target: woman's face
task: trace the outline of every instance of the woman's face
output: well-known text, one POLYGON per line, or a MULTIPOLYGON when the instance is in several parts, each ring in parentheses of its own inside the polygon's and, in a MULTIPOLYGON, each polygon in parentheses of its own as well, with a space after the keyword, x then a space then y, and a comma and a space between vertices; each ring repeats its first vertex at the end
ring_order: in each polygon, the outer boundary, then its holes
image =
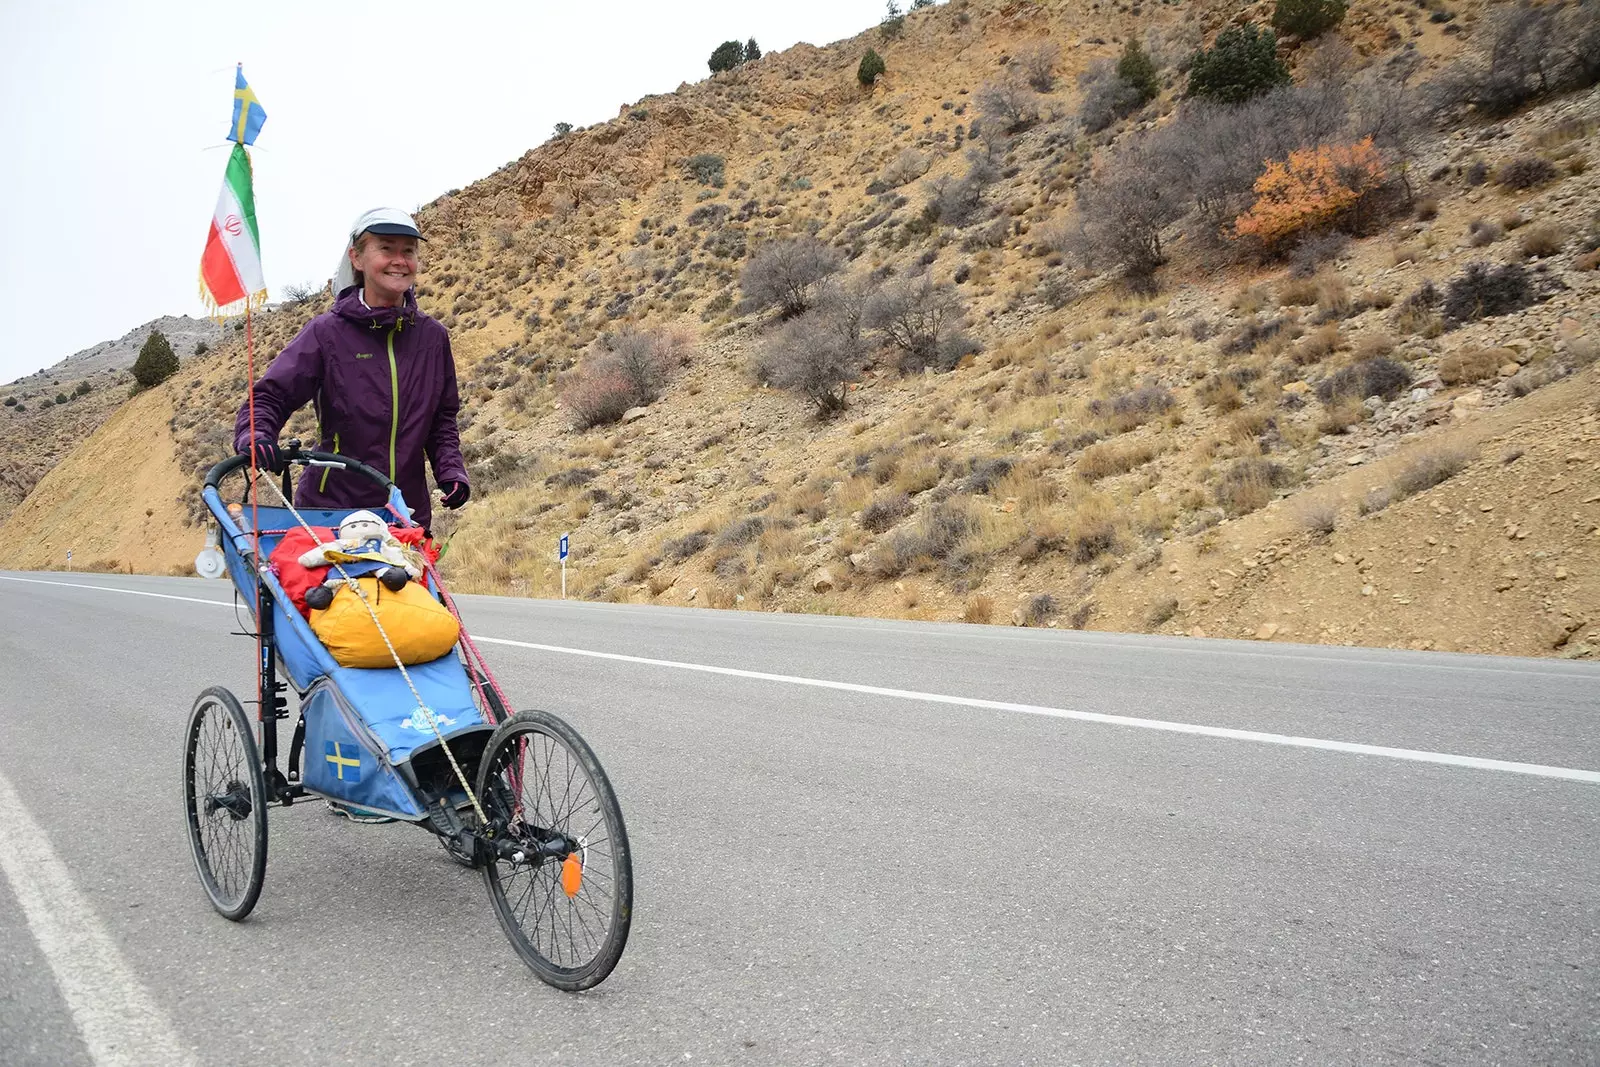
POLYGON ((413 236, 368 234, 363 235, 358 248, 351 248, 351 258, 354 268, 362 273, 368 302, 376 306, 397 306, 408 289, 413 286, 418 266, 418 240, 413 236))

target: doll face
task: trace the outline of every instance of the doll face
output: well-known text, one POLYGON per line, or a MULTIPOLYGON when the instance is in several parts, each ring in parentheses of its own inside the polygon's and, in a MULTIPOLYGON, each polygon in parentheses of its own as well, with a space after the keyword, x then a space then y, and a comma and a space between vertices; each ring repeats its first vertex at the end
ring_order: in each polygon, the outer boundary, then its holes
POLYGON ((375 515, 370 512, 359 512, 349 516, 339 525, 339 540, 362 542, 384 539, 387 529, 383 522, 375 515))

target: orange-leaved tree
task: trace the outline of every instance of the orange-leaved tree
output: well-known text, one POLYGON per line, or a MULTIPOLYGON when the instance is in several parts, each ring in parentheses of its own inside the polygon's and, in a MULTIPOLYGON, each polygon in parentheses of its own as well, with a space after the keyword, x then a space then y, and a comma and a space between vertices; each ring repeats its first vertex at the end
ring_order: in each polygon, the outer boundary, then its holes
POLYGON ((1235 237, 1255 239, 1270 248, 1279 246, 1290 237, 1343 222, 1360 225, 1360 211, 1368 197, 1382 185, 1386 173, 1371 136, 1353 144, 1317 146, 1292 152, 1286 161, 1266 161, 1266 169, 1253 186, 1258 198, 1249 211, 1235 219, 1235 237))

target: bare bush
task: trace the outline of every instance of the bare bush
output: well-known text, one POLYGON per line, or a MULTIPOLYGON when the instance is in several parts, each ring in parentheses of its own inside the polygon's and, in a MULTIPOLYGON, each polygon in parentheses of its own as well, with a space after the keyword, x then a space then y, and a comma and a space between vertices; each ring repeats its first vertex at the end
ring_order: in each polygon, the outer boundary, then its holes
POLYGON ((1118 153, 1079 186, 1075 235, 1073 241, 1079 254, 1094 268, 1121 267, 1131 284, 1140 289, 1151 285, 1155 270, 1165 262, 1161 231, 1183 214, 1176 192, 1146 152, 1137 148, 1118 153))
POLYGON ((1487 33, 1480 31, 1476 52, 1448 66, 1428 87, 1430 110, 1437 119, 1449 119, 1469 110, 1486 117, 1505 117, 1529 102, 1560 90, 1593 84, 1600 76, 1600 16, 1594 3, 1536 6, 1525 2, 1491 9, 1487 33))
POLYGON ((658 398, 677 368, 687 362, 692 346, 686 334, 674 329, 640 331, 629 327, 598 340, 578 369, 566 378, 562 391, 562 401, 572 413, 576 427, 581 429, 617 421, 630 408, 649 404, 658 398))
POLYGON ((843 262, 843 254, 813 236, 767 242, 759 248, 745 265, 741 274, 741 287, 747 299, 759 307, 777 306, 786 317, 800 314, 812 306, 814 289, 821 281, 838 270, 843 262))
POLYGON ((908 147, 897 154, 884 169, 879 179, 884 188, 896 188, 920 177, 929 170, 930 161, 928 157, 914 148, 908 147))
POLYGON ((1553 164, 1539 156, 1521 155, 1501 164, 1494 172, 1494 181, 1503 188, 1518 191, 1540 187, 1553 181, 1559 176, 1553 164))
POLYGON ((1013 63, 1023 78, 1032 89, 1041 93, 1051 92, 1055 84, 1055 68, 1060 56, 1059 46, 1050 40, 1021 50, 1013 59, 1013 63))
POLYGON ((986 82, 975 92, 974 99, 979 111, 985 119, 998 124, 1006 133, 1018 132, 1038 121, 1040 113, 1038 96, 1021 77, 1011 71, 999 78, 986 82))
POLYGON ((1388 357, 1378 356, 1358 361, 1331 374, 1315 386, 1319 400, 1331 406, 1347 398, 1361 399, 1375 395, 1385 400, 1392 400, 1411 385, 1412 375, 1405 366, 1388 357))
POLYGON ((952 370, 962 357, 976 350, 974 343, 962 332, 966 313, 965 303, 952 285, 934 283, 928 275, 915 278, 904 278, 889 282, 867 299, 863 312, 862 325, 881 333, 888 343, 899 350, 898 367, 904 373, 917 372, 928 366, 941 370, 952 370))
POLYGON ((778 387, 797 392, 816 403, 819 414, 830 414, 845 408, 849 383, 858 380, 866 364, 866 347, 862 335, 862 318, 866 299, 863 289, 856 284, 823 284, 814 307, 784 325, 764 343, 756 363, 757 377, 778 387))
POLYGON ((1078 118, 1087 133, 1098 133, 1139 108, 1144 101, 1143 95, 1138 87, 1118 75, 1115 63, 1107 58, 1093 61, 1078 81, 1082 96, 1078 118))
POLYGON ((881 533, 889 529, 914 509, 909 497, 903 492, 891 491, 879 495, 869 502, 859 513, 859 523, 865 529, 874 533, 881 533))

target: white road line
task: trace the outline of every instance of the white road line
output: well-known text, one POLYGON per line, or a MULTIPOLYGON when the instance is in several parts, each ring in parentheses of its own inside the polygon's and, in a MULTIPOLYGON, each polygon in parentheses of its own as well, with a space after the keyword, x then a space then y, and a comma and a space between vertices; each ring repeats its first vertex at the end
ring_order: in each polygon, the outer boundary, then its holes
POLYGON ((233 606, 233 601, 222 601, 182 596, 83 583, 30 579, 6 575, 0 575, 1 580, 84 589, 198 603, 233 606))
POLYGON ((1562 779, 1600 785, 1600 771, 1595 771, 1366 744, 1090 712, 891 688, 633 656, 505 639, 477 636, 476 641, 567 655, 571 655, 673 669, 931 703, 953 705, 1168 732, 1361 755, 1562 779))
POLYGON ((49 843, 5 777, 0 774, 0 870, 11 885, 35 939, 45 957, 94 1063, 100 1067, 145 1067, 149 1065, 189 1065, 195 1062, 190 1050, 180 1042, 157 1004, 127 967, 120 952, 49 843))
MULTIPOLYGON (((957 696, 642 657, 474 635, 476 641, 541 651, 750 679, 932 703, 946 704, 1151 730, 1435 764, 1553 778, 1600 785, 1600 771, 1596 771, 1401 748, 1073 710, 957 696)), ((1 575, 3 579, 57 585, 228 606, 233 603, 93 585, 25 579, 1 575)))

